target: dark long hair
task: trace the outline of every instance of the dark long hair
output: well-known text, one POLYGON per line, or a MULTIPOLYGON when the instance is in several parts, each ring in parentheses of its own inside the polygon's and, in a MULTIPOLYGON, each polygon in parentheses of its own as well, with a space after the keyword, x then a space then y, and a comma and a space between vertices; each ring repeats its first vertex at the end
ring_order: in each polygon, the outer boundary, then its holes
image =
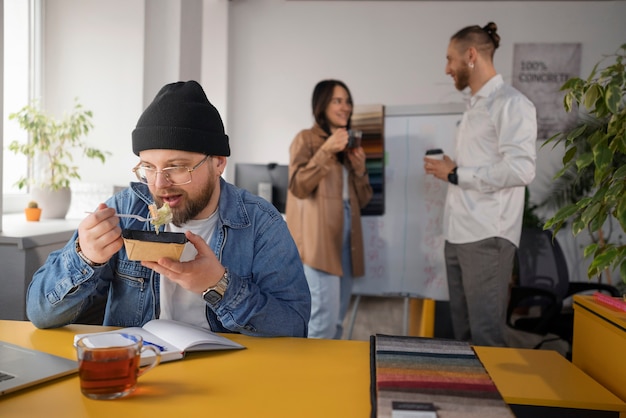
POLYGON ((487 54, 492 60, 496 49, 499 47, 500 41, 500 37, 497 32, 497 26, 494 22, 490 22, 482 28, 477 25, 465 27, 452 36, 450 40, 455 40, 459 45, 460 50, 464 51, 471 46, 474 46, 479 52, 487 54))
MULTIPOLYGON (((353 104, 351 92, 345 83, 341 81, 333 79, 329 79, 318 82, 314 89, 312 97, 312 109, 315 121, 329 136, 331 134, 330 127, 326 115, 326 110, 333 97, 333 93, 335 86, 339 86, 345 89, 348 94, 350 104, 353 104)), ((345 127, 350 130, 352 112, 345 127)))

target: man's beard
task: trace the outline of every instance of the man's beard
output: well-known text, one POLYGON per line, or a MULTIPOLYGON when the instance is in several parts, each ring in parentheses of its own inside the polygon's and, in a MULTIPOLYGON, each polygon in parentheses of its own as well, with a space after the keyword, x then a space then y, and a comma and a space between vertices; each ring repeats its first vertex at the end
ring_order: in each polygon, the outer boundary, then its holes
POLYGON ((455 76, 456 76, 455 83, 455 87, 460 91, 462 91, 469 86, 470 70, 468 64, 463 64, 463 66, 456 71, 455 76))
MULTIPOLYGON (((215 190, 215 183, 211 181, 207 181, 206 185, 201 191, 200 195, 195 199, 190 199, 188 193, 184 191, 176 189, 169 189, 170 194, 180 194, 185 204, 181 207, 172 207, 172 223, 178 227, 182 227, 182 225, 195 218, 200 212, 206 208, 215 190)), ((154 199, 158 207, 162 207, 164 200, 155 196, 154 199)), ((208 177, 212 178, 213 176, 208 177)))

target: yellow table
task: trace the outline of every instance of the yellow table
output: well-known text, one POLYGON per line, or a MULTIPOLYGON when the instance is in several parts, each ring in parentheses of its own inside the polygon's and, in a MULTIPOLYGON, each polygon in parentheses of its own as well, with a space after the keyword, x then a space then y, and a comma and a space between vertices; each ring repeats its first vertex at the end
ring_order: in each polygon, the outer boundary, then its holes
MULTIPOLYGON (((60 379, 0 397, 0 418, 24 417, 146 417, 151 418, 176 416, 187 417, 250 417, 259 418, 302 417, 345 418, 370 416, 370 345, 367 341, 324 340, 289 338, 259 338, 227 333, 228 338, 247 346, 244 350, 201 352, 189 353, 185 359, 162 364, 141 378, 136 392, 127 398, 110 401, 93 401, 81 395, 77 375, 60 379)), ((559 406, 614 411, 626 411, 625 404, 554 352, 486 347, 473 347, 507 403, 517 405, 559 406), (570 382, 570 386, 563 386, 563 381, 570 382)), ((104 331, 112 328, 82 325, 73 325, 53 330, 38 330, 30 322, 0 320, 0 339, 23 346, 74 359, 73 336, 78 333, 104 331)))
MULTIPOLYGON (((227 337, 248 347, 244 350, 191 353, 184 359, 162 364, 142 377, 135 393, 124 399, 109 401, 96 401, 85 398, 80 392, 77 375, 50 382, 22 391, 0 397, 0 417, 105 417, 109 418, 142 417, 154 418, 159 417, 293 417, 368 417, 370 413, 369 376, 369 342, 283 338, 258 338, 228 333, 227 337)), ((38 330, 29 322, 0 320, 0 339, 23 346, 74 359, 73 336, 77 333, 102 331, 110 328, 81 325, 73 325, 53 330, 38 330)))
POLYGON ((614 416, 626 417, 626 405, 622 400, 555 351, 475 346, 474 349, 504 399, 518 416, 594 416, 594 411, 607 411, 614 412, 614 416), (578 410, 579 415, 573 415, 572 408, 578 410), (558 415, 569 409, 569 415, 558 415))
POLYGON ((619 311, 596 302, 592 296, 585 296, 575 295, 574 300, 574 333, 572 355, 573 363, 626 402, 626 312, 619 311))

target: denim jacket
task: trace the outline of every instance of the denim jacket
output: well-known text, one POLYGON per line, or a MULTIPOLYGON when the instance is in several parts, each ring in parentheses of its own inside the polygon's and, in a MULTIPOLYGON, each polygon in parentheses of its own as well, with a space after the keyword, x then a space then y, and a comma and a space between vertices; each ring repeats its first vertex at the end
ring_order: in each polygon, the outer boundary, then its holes
MULTIPOLYGON (((206 304, 206 316, 213 331, 238 333, 256 336, 289 336, 306 337, 311 303, 309 290, 296 246, 280 213, 267 201, 220 179, 219 218, 212 241, 212 249, 224 267, 228 268, 230 276, 229 285, 223 299, 214 306, 206 304)), ((38 328, 53 328, 75 322, 96 297, 107 296, 107 302, 103 325, 124 327, 141 326, 150 320, 159 317, 159 274, 141 265, 139 261, 129 261, 124 247, 103 266, 91 267, 79 257, 75 248, 78 231, 63 248, 51 253, 46 262, 34 275, 27 292, 27 316, 38 328)), ((106 203, 120 213, 132 213, 147 217, 148 207, 152 200, 148 187, 139 183, 131 183, 130 187, 112 196, 106 203)), ((146 230, 152 225, 134 219, 120 218, 120 228, 146 230)))

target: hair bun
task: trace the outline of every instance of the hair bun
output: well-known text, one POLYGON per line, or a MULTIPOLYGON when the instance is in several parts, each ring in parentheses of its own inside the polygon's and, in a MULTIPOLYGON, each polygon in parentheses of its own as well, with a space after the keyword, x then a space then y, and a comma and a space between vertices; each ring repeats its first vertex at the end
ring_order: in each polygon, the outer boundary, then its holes
POLYGON ((492 40, 496 49, 497 47, 498 49, 500 41, 500 37, 497 33, 497 26, 494 22, 490 22, 482 28, 489 36, 492 40))

